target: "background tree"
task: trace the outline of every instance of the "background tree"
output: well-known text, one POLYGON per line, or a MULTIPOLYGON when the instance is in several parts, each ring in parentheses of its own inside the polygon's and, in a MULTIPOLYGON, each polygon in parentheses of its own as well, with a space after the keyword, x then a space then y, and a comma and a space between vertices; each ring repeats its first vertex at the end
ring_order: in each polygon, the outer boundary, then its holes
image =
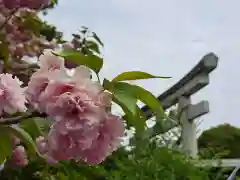
MULTIPOLYGON (((233 125, 227 124, 222 124, 204 131, 198 139, 198 145, 201 155, 202 158, 207 159, 218 158, 216 159, 231 158, 240 158, 240 147, 238 144, 240 136, 240 128, 232 126, 233 125)), ((230 175, 234 168, 212 168, 210 172, 213 177, 218 177, 219 180, 224 180, 230 175)), ((240 176, 240 174, 238 171, 237 176, 240 176)))
POLYGON ((218 154, 222 158, 240 158, 240 147, 238 144, 240 137, 240 128, 235 127, 229 124, 222 124, 205 131, 204 131, 198 139, 198 145, 200 150, 206 149, 207 148, 211 148, 211 150, 218 154))

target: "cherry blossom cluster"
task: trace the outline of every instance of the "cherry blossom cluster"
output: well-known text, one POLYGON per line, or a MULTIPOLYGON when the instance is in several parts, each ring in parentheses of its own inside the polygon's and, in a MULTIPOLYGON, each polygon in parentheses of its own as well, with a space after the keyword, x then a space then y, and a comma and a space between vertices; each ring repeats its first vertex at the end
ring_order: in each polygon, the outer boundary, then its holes
POLYGON ((34 108, 40 112, 43 112, 55 120, 49 133, 46 137, 40 137, 36 140, 40 151, 50 163, 55 163, 60 160, 68 160, 73 159, 77 161, 84 161, 91 164, 100 163, 109 155, 120 146, 121 138, 124 134, 124 126, 122 121, 119 117, 114 115, 107 111, 107 109, 111 104, 111 96, 109 93, 105 92, 100 83, 94 82, 90 79, 91 74, 89 69, 83 66, 76 67, 73 77, 68 75, 64 66, 64 59, 63 59, 52 54, 51 51, 44 51, 44 54, 40 56, 40 69, 32 75, 26 90, 26 95, 27 99, 34 108))
POLYGON ((51 2, 51 0, 0 0, 0 5, 1 5, 8 9, 23 8, 28 8, 37 10, 49 5, 51 2))
MULTIPOLYGON (((14 77, 10 74, 0 74, 0 117, 4 117, 9 114, 13 114, 17 112, 24 112, 27 110, 26 105, 26 99, 24 93, 24 88, 21 87, 22 83, 17 77, 14 77)), ((26 155, 25 149, 23 146, 19 145, 20 141, 19 139, 14 136, 12 138, 13 145, 12 158, 13 163, 17 165, 23 166, 27 165, 28 161, 26 155)))
MULTIPOLYGON (((16 73, 10 70, 14 67, 15 60, 20 60, 25 56, 34 57, 39 56, 40 68, 31 76, 27 86, 20 81, 17 77, 7 73, 3 74, 1 68, 0 81, 0 118, 4 118, 19 112, 25 112, 29 106, 36 111, 47 115, 50 119, 54 120, 49 132, 45 136, 41 136, 36 139, 37 149, 49 163, 56 163, 62 160, 67 160, 84 161, 90 164, 97 164, 102 162, 109 155, 121 145, 121 138, 124 134, 124 126, 120 117, 114 115, 108 110, 111 105, 111 94, 105 91, 99 82, 94 82, 91 78, 91 71, 86 67, 77 65, 69 61, 54 55, 51 50, 43 50, 46 49, 53 49, 58 47, 56 40, 48 41, 39 31, 39 26, 36 31, 33 25, 28 26, 29 20, 36 18, 36 23, 42 23, 38 17, 37 12, 51 4, 51 0, 0 0, 0 45, 1 59, 3 54, 7 53, 11 67, 9 72, 16 73), (67 71, 74 68, 74 75, 70 76, 67 71)), ((12 136, 13 148, 11 159, 14 164, 21 166, 27 166, 28 160, 25 148, 17 137, 12 136)), ((62 45, 62 49, 78 49, 81 45, 77 39, 73 39, 71 43, 66 43, 62 45)))
POLYGON ((14 164, 20 166, 26 166, 28 163, 27 155, 25 150, 24 146, 20 145, 20 141, 17 137, 13 136, 12 139, 13 146, 14 148, 13 147, 12 155, 11 159, 14 164))
MULTIPOLYGON (((47 162, 52 163, 56 163, 62 160, 67 160, 84 161, 90 164, 98 164, 105 160, 107 156, 119 147, 121 143, 121 139, 124 135, 124 124, 120 117, 114 115, 108 110, 111 105, 111 94, 105 91, 99 82, 94 82, 91 78, 91 72, 86 66, 77 66, 73 75, 69 75, 64 63, 64 59, 53 54, 51 50, 45 50, 39 58, 40 68, 31 77, 27 87, 21 87, 21 83, 17 77, 13 77, 9 74, 0 74, 0 114, 3 118, 7 114, 13 114, 17 112, 23 112, 27 110, 26 103, 38 112, 46 114, 50 118, 55 120, 46 136, 37 138, 36 143, 40 153, 46 158, 47 162)), ((14 143, 15 147, 12 153, 12 159, 15 164, 24 166, 28 163, 25 151, 23 146, 19 146, 15 139, 14 143)))
POLYGON ((39 56, 43 50, 44 49, 53 48, 57 47, 56 41, 53 40, 52 42, 47 41, 45 37, 39 34, 33 32, 32 27, 27 28, 27 27, 23 24, 27 22, 27 18, 37 17, 37 16, 36 12, 29 9, 24 8, 20 9, 17 11, 6 9, 5 7, 1 6, 0 7, 0 27, 1 43, 8 45, 8 48, 10 52, 11 58, 15 59, 16 58, 20 59, 24 56, 31 56, 29 57, 39 56))

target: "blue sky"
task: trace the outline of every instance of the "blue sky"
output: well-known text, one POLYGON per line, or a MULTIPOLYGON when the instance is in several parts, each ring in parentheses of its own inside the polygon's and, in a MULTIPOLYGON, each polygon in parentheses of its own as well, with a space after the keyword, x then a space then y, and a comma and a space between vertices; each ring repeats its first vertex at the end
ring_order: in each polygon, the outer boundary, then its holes
POLYGON ((134 70, 140 70, 149 72, 156 75, 173 76, 171 80, 156 80, 141 81, 141 85, 155 94, 158 95, 176 82, 184 75, 208 52, 213 52, 219 56, 219 66, 212 74, 210 78, 210 85, 193 97, 193 103, 197 103, 202 100, 208 100, 210 103, 210 113, 201 118, 204 121, 200 127, 205 128, 227 122, 240 127, 239 107, 240 97, 239 99, 240 85, 238 77, 240 74, 239 62, 240 56, 240 0, 170 0, 166 1, 160 0, 89 0, 85 1, 75 0, 60 0, 59 5, 44 18, 64 32, 66 38, 70 38, 72 33, 76 32, 78 28, 84 25, 90 28, 100 36, 105 45, 104 51, 105 59, 105 64, 101 76, 111 78, 123 71, 134 70))

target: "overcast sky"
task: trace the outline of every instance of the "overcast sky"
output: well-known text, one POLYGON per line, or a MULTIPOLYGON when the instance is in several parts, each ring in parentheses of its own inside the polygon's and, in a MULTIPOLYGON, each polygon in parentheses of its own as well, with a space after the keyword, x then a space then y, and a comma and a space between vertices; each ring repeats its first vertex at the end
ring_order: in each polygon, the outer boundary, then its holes
POLYGON ((134 70, 140 70, 149 72, 155 75, 173 76, 172 80, 154 80, 140 81, 145 88, 158 95, 176 82, 184 75, 208 52, 213 52, 219 56, 219 67, 210 75, 210 84, 193 98, 193 103, 197 103, 201 100, 208 100, 210 103, 210 113, 201 118, 204 120, 201 127, 206 128, 225 122, 240 126, 239 107, 239 98, 240 88, 238 75, 240 75, 240 13, 239 9, 240 5, 240 0, 168 0, 166 1, 160 0, 73 0, 60 0, 59 5, 45 17, 50 23, 55 24, 58 28, 64 32, 66 38, 70 38, 72 33, 76 32, 78 28, 84 25, 90 28, 100 36, 104 43, 105 64, 101 76, 111 78, 123 71, 134 70))

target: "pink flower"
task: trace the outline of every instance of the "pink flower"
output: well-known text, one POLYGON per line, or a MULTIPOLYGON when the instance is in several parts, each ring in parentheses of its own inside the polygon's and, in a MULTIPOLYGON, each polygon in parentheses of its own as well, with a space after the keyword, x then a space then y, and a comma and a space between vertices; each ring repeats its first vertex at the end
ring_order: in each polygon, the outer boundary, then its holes
POLYGON ((51 157, 47 155, 48 148, 46 140, 45 141, 44 137, 41 136, 36 139, 36 144, 38 149, 40 153, 44 154, 45 159, 46 159, 49 164, 56 164, 57 162, 57 160, 56 160, 51 157))
POLYGON ((110 93, 103 91, 99 93, 96 98, 96 102, 98 106, 110 107, 111 105, 112 97, 110 93))
POLYGON ((100 163, 105 160, 108 155, 109 155, 119 147, 121 142, 121 138, 124 134, 124 127, 123 123, 119 117, 110 115, 98 122, 98 116, 93 117, 91 116, 85 118, 87 119, 60 119, 54 124, 45 140, 44 144, 44 148, 41 147, 42 152, 45 153, 45 158, 53 160, 65 160, 74 159, 78 161, 82 160, 90 164, 96 164, 100 163))
POLYGON ((73 86, 70 84, 64 84, 52 83, 54 84, 49 84, 44 93, 40 98, 40 103, 42 108, 45 112, 51 116, 65 116, 72 117, 72 116, 76 117, 81 116, 83 112, 92 112, 99 111, 100 108, 96 102, 94 100, 98 97, 93 92, 87 89, 83 88, 77 88, 73 86))
POLYGON ((0 26, 4 23, 6 19, 4 15, 0 13, 0 26))
POLYGON ((106 108, 111 100, 111 99, 108 93, 101 91, 96 87, 92 89, 90 84, 84 84, 79 85, 70 81, 69 83, 53 82, 49 84, 40 98, 40 103, 43 111, 55 119, 55 122, 45 140, 46 142, 45 156, 52 159, 59 160, 70 160, 68 159, 84 160, 91 163, 99 163, 115 150, 120 144, 120 139, 124 134, 123 122, 116 116, 106 114, 106 108), (102 151, 94 152, 98 145, 101 150, 102 151))
POLYGON ((108 156, 114 151, 120 147, 122 138, 120 138, 124 136, 124 125, 121 119, 117 116, 112 115, 108 115, 104 122, 101 126, 99 130, 99 134, 97 138, 92 142, 92 146, 89 148, 80 153, 80 157, 86 162, 90 164, 98 164, 104 161, 106 158, 108 156))
POLYGON ((45 90, 50 93, 45 95, 44 103, 46 105, 41 107, 45 107, 45 112, 52 117, 54 117, 55 121, 56 121, 50 131, 47 139, 48 141, 48 147, 51 152, 52 156, 56 159, 61 160, 71 159, 76 150, 79 151, 79 149, 85 149, 91 146, 91 142, 98 136, 98 129, 103 121, 105 117, 105 113, 104 108, 99 107, 94 101, 94 96, 90 96, 93 95, 85 89, 77 89, 78 91, 76 93, 76 89, 71 89, 71 86, 67 89, 68 86, 62 88, 58 86, 60 88, 56 88, 52 92, 45 90), (64 93, 60 90, 64 90, 69 90, 64 93))
POLYGON ((36 139, 36 144, 39 151, 39 152, 44 153, 48 152, 46 150, 47 143, 46 145, 46 142, 44 141, 44 137, 40 136, 36 139))
POLYGON ((22 82, 16 77, 13 78, 11 74, 0 74, 0 115, 3 115, 3 113, 13 114, 17 112, 22 112, 26 111, 26 105, 25 107, 26 100, 24 94, 24 90, 25 89, 21 88, 22 82))
POLYGON ((27 98, 34 107, 50 116, 51 118, 55 120, 47 136, 45 137, 39 137, 36 142, 39 150, 47 160, 50 163, 55 163, 60 160, 68 160, 72 159, 77 160, 83 160, 89 163, 96 164, 101 162, 109 155, 120 146, 121 138, 124 134, 124 127, 123 123, 119 117, 109 114, 106 109, 111 105, 111 95, 103 90, 102 86, 97 82, 93 82, 91 79, 91 71, 87 68, 83 66, 80 66, 75 69, 73 76, 67 75, 62 60, 48 52, 45 52, 40 58, 40 70, 38 71, 32 76, 26 91, 27 98))
POLYGON ((13 163, 19 166, 26 166, 28 163, 27 157, 26 155, 25 148, 22 146, 17 146, 12 152, 12 159, 13 163))
POLYGON ((52 51, 53 50, 44 50, 43 54, 39 57, 40 69, 40 71, 48 71, 59 70, 63 68, 64 68, 64 59, 53 54, 52 51))
POLYGON ((41 94, 45 91, 45 89, 50 81, 55 78, 60 78, 67 75, 64 72, 64 63, 63 59, 56 56, 52 54, 50 50, 45 50, 43 54, 39 57, 40 68, 38 71, 33 74, 28 84, 28 86, 25 92, 26 97, 30 104, 37 109, 39 109, 39 98, 41 94))
POLYGON ((32 76, 25 91, 26 98, 31 105, 38 110, 39 108, 39 97, 43 91, 44 91, 47 86, 49 82, 49 80, 45 73, 41 75, 37 76, 32 76))
POLYGON ((39 105, 41 110, 50 115, 53 116, 68 112, 68 114, 71 113, 71 109, 77 107, 82 109, 84 105, 88 106, 99 108, 100 104, 103 108, 105 106, 105 102, 107 106, 111 102, 111 98, 108 93, 104 92, 100 84, 92 81, 90 78, 90 71, 85 67, 79 66, 81 67, 76 68, 74 75, 72 77, 68 76, 61 78, 52 78, 51 82, 49 82, 43 93, 39 97, 39 105), (67 108, 65 107, 70 106, 67 108))

